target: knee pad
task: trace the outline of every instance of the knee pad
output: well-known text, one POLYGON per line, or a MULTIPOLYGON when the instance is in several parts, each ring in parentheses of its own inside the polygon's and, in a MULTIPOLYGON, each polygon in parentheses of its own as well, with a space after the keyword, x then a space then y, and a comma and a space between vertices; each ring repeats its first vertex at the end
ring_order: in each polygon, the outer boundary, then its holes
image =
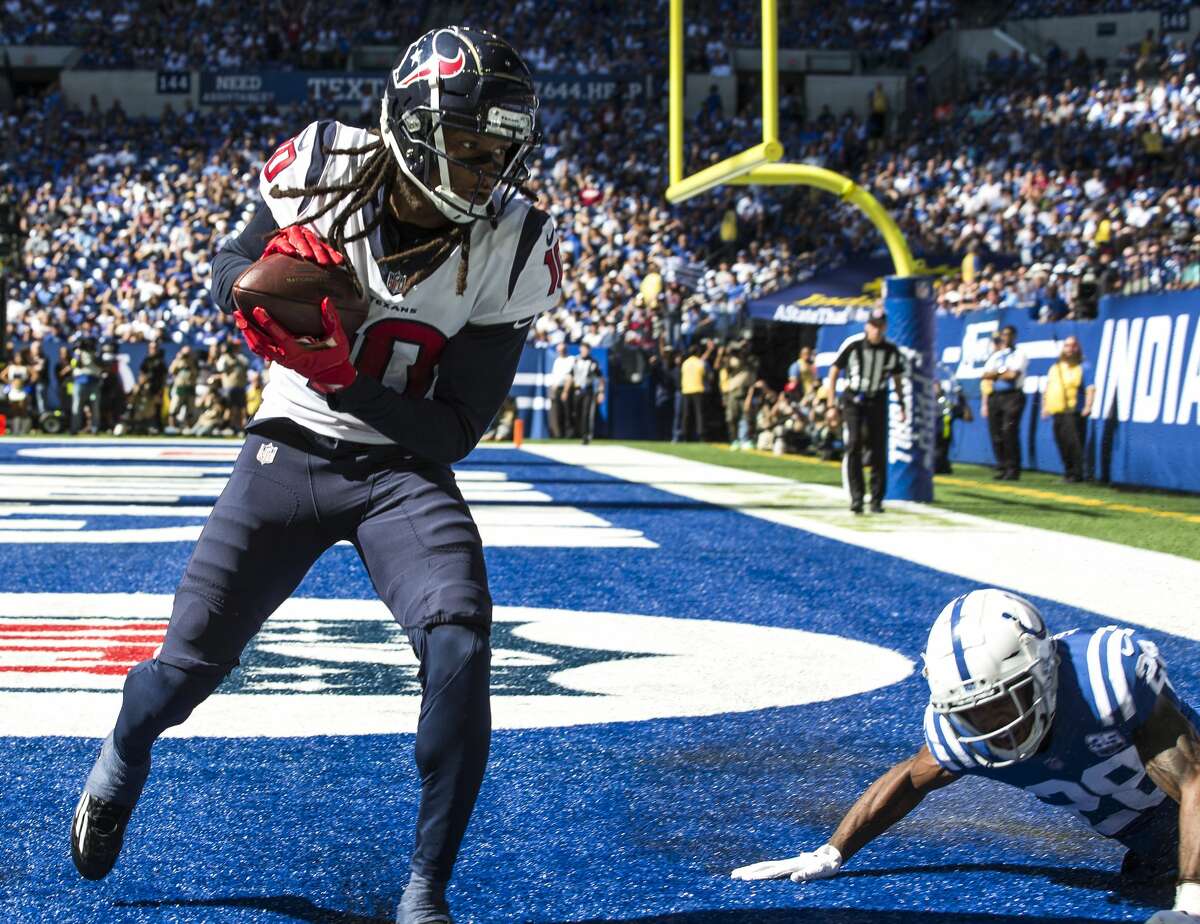
POLYGON ((140 764, 148 758, 151 745, 162 732, 185 721, 197 705, 211 694, 228 673, 203 673, 185 670, 156 658, 136 665, 128 674, 124 683, 122 707, 114 734, 114 743, 121 758, 130 763, 140 764))
POLYGON ((410 637, 420 660, 423 685, 422 716, 442 701, 451 701, 469 712, 478 702, 486 703, 489 693, 490 671, 490 644, 487 636, 477 628, 456 624, 446 624, 412 631, 410 637))
POLYGON ((233 637, 223 617, 227 607, 188 582, 186 576, 175 596, 170 623, 157 659, 188 672, 218 675, 218 682, 236 666, 244 643, 240 637, 233 637))

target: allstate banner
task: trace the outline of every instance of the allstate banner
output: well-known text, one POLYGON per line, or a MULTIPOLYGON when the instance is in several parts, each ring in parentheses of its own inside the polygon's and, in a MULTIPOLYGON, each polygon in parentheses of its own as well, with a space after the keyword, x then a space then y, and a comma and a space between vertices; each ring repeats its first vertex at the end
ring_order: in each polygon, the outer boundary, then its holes
MULTIPOLYGON (((377 100, 382 97, 388 77, 387 72, 318 72, 272 71, 218 72, 201 72, 199 102, 203 105, 255 106, 296 104, 308 101, 339 105, 360 104, 365 96, 377 100)), ((556 74, 534 74, 535 86, 543 103, 600 104, 619 97, 627 102, 641 100, 649 95, 650 75, 624 75, 620 77, 604 75, 556 74)))
MULTIPOLYGON (((1009 323, 1018 330, 1018 344, 1029 360, 1025 389, 1029 397, 1021 427, 1023 467, 1060 473, 1064 470, 1053 438, 1052 421, 1041 419, 1042 399, 1047 373, 1058 357, 1065 337, 1078 337, 1096 391, 1088 426, 1087 449, 1089 472, 1098 480, 1200 492, 1200 291, 1102 299, 1098 320, 1040 324, 1021 312, 982 312, 959 317, 944 316, 936 318, 937 373, 945 387, 960 387, 976 414, 972 424, 957 423, 950 457, 956 461, 990 464, 994 462, 987 422, 980 413, 980 378, 994 332, 1009 323)), ((843 337, 862 328, 857 324, 822 327, 818 339, 818 365, 827 367, 843 337)))

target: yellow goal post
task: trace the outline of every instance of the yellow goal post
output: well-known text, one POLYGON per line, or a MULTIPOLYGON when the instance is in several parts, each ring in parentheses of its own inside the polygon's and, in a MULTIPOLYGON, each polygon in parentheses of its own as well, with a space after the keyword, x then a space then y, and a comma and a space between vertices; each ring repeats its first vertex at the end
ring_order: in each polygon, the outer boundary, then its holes
POLYGON ((688 176, 684 176, 684 108, 685 86, 684 41, 684 0, 669 0, 669 184, 665 196, 670 203, 678 203, 723 184, 744 185, 805 185, 829 192, 861 210, 881 233, 894 264, 897 277, 915 276, 918 267, 899 227, 873 195, 851 179, 833 171, 811 165, 782 163, 784 150, 779 138, 778 22, 777 0, 762 0, 762 140, 759 144, 688 176))

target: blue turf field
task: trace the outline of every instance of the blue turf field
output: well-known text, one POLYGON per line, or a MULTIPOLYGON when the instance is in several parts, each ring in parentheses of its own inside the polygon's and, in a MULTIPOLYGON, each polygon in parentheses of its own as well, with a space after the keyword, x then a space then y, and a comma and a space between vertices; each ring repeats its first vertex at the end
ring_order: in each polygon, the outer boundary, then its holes
MULTIPOLYGON (((919 745, 925 689, 917 674, 869 693, 799 706, 710 716, 496 731, 488 775, 450 894, 461 922, 657 921, 702 924, 828 922, 832 924, 1143 920, 1170 896, 1111 892, 1121 850, 1019 792, 969 780, 934 795, 894 832, 859 854, 841 878, 805 885, 733 882, 732 867, 819 846, 867 782, 919 745)), ((301 736, 169 738, 156 745, 154 769, 116 871, 101 884, 79 880, 69 859, 68 828, 73 805, 97 747, 96 739, 28 736, 0 738, 0 918, 4 921, 338 922, 349 924, 390 921, 405 877, 417 788, 409 735, 301 736)), ((945 601, 971 587, 967 582, 895 559, 525 453, 481 449, 460 470, 496 472, 652 540, 658 548, 497 547, 487 553, 496 604, 720 620, 810 631, 863 640, 917 659, 929 624, 945 601)), ((0 593, 171 593, 190 549, 189 542, 34 544, 0 543, 0 593)), ((369 598, 374 594, 352 550, 336 547, 323 558, 297 593, 306 597, 369 598)), ((1163 648, 1180 694, 1195 702, 1198 649, 1192 642, 1147 631, 1163 648)), ((1045 605, 1052 629, 1106 624, 1090 613, 1045 605)), ((158 527, 199 520, 123 516, 119 528, 158 527)), ((0 444, 0 483, 13 462, 60 463, 14 457, 16 443, 0 444)), ((4 520, 54 517, 51 504, 33 513, 13 513, 4 520)), ((84 529, 110 529, 114 521, 93 513, 84 529)), ((805 685, 806 664, 797 661, 792 682, 805 685)), ((0 671, 0 704, 13 701, 0 671)), ((543 671, 528 689, 552 687, 543 671)), ((210 505, 211 495, 178 502, 210 505)))

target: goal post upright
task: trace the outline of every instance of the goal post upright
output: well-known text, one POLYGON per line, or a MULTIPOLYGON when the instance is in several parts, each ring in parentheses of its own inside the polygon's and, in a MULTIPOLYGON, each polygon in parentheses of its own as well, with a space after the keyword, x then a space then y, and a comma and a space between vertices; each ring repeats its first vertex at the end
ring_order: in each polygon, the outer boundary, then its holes
POLYGON ((936 411, 933 307, 929 280, 918 277, 922 267, 917 263, 897 223, 870 192, 848 177, 814 165, 783 163, 784 149, 779 137, 778 0, 761 0, 762 142, 688 176, 685 172, 685 96, 686 90, 684 0, 669 0, 669 42, 668 185, 664 197, 674 205, 721 185, 801 185, 823 190, 856 207, 869 219, 882 236, 894 266, 894 275, 885 280, 883 302, 890 315, 892 336, 905 352, 908 366, 904 393, 894 395, 890 418, 887 498, 918 501, 932 501, 936 411))

